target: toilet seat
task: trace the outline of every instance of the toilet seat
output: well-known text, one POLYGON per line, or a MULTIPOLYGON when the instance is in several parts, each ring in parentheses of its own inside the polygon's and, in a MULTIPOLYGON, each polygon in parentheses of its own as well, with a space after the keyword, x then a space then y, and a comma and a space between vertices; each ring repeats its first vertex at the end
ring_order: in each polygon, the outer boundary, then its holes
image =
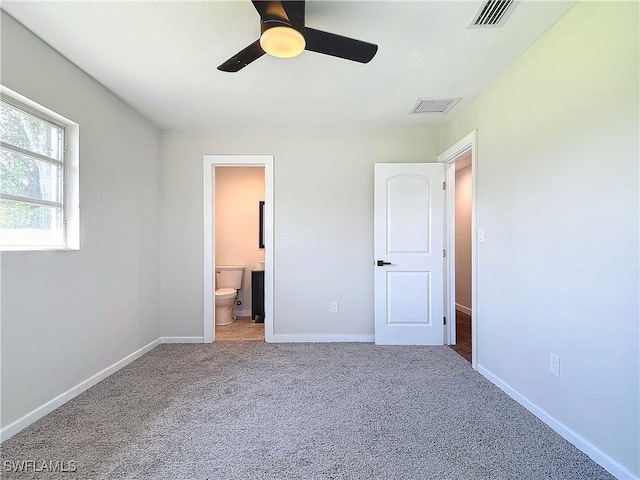
POLYGON ((229 288, 220 288, 215 291, 215 298, 221 300, 226 299, 235 298, 236 294, 237 293, 235 289, 229 288))

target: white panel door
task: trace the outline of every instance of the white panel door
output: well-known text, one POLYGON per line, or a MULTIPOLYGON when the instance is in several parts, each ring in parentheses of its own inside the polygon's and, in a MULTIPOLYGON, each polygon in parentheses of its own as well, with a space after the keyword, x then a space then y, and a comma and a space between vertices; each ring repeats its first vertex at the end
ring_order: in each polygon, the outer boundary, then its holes
POLYGON ((443 312, 444 232, 444 166, 439 163, 375 164, 374 223, 375 344, 391 344, 442 345, 444 338, 443 312))

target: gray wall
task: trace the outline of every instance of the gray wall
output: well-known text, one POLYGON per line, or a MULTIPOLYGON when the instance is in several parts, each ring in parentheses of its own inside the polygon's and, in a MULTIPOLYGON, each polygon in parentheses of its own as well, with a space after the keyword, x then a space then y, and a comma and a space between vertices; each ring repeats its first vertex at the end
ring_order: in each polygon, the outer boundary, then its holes
POLYGON ((450 146, 474 129, 478 129, 478 186, 479 228, 484 228, 485 242, 479 245, 478 312, 473 312, 478 322, 478 366, 577 434, 583 446, 592 444, 636 476, 640 475, 639 315, 639 73, 638 2, 580 2, 443 130, 442 147, 450 146), (549 353, 560 355, 560 378, 549 374, 549 353))
POLYGON ((80 177, 81 251, 7 252, 2 254, 1 314, 2 318, 2 427, 9 424, 159 337, 159 130, 3 12, 1 28, 2 84, 80 124, 80 177))
POLYGON ((162 336, 203 336, 203 216, 202 167, 204 154, 274 154, 275 239, 274 334, 330 334, 373 335, 373 164, 377 162, 409 162, 434 161, 437 156, 437 133, 416 129, 336 132, 330 133, 298 131, 285 133, 265 130, 249 132, 163 132, 162 141, 163 168, 162 231, 162 336), (340 314, 329 314, 331 300, 340 301, 340 314))

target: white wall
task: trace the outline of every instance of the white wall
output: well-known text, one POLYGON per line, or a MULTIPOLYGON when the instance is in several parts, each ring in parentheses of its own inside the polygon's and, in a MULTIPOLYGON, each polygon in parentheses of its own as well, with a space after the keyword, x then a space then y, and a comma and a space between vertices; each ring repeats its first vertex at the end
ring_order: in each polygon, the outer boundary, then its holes
POLYGON ((456 170, 455 175, 455 284, 455 301, 456 305, 464 307, 463 311, 471 310, 471 288, 472 284, 471 253, 471 223, 472 195, 471 164, 467 166, 456 170))
POLYGON ((479 247, 478 324, 478 363, 485 373, 507 386, 579 436, 583 447, 595 446, 622 478, 640 475, 639 397, 639 67, 638 2, 583 2, 578 4, 445 128, 441 137, 443 150, 474 129, 478 129, 478 170, 479 226, 485 230, 485 242, 479 247), (549 373, 549 352, 560 355, 560 378, 549 373))
POLYGON ((2 253, 1 313, 2 317, 2 427, 9 424, 159 337, 159 131, 121 101, 8 16, 2 11, 1 40, 2 84, 80 124, 80 177, 81 251, 2 253))
POLYGON ((238 293, 237 299, 242 302, 241 306, 235 308, 236 315, 251 316, 251 270, 260 268, 260 261, 265 259, 265 250, 259 248, 259 201, 265 201, 265 169, 261 167, 217 167, 215 173, 215 198, 213 206, 215 210, 215 259, 217 265, 245 265, 245 271, 242 289, 238 293))
POLYGON ((274 242, 274 324, 275 334, 304 334, 373 335, 373 164, 377 162, 404 162, 435 161, 438 151, 437 134, 420 129, 408 130, 353 131, 332 133, 266 130, 251 132, 162 132, 163 173, 162 236, 162 336, 203 336, 203 221, 202 154, 274 154, 275 237, 274 242), (340 314, 329 314, 329 303, 334 300, 340 301, 340 314))

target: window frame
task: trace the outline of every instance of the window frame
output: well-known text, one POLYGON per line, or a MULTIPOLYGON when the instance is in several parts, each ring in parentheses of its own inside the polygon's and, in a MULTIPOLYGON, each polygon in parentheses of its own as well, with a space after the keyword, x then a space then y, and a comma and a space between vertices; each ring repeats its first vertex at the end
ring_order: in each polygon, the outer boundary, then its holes
POLYGON ((61 189, 60 202, 35 199, 7 194, 0 194, 0 198, 25 204, 60 208, 61 216, 62 244, 16 245, 0 245, 0 251, 68 250, 79 250, 80 246, 79 237, 79 158, 79 125, 35 102, 0 84, 0 100, 5 103, 54 127, 62 130, 61 158, 59 161, 41 154, 24 149, 10 144, 2 143, 2 147, 12 152, 29 156, 37 160, 57 166, 61 171, 61 178, 59 188, 61 189))

